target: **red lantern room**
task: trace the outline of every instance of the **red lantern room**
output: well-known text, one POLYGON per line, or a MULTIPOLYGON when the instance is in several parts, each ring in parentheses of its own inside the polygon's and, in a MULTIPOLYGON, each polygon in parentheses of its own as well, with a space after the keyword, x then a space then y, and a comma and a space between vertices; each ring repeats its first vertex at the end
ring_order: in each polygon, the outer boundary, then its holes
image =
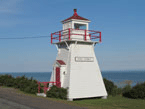
POLYGON ((73 16, 70 17, 62 21, 61 21, 63 25, 63 30, 56 32, 52 33, 51 36, 51 43, 56 43, 66 41, 83 41, 87 42, 94 41, 101 42, 101 32, 99 31, 89 30, 89 26, 90 20, 87 19, 82 17, 77 14, 77 9, 74 9, 74 13, 73 16))

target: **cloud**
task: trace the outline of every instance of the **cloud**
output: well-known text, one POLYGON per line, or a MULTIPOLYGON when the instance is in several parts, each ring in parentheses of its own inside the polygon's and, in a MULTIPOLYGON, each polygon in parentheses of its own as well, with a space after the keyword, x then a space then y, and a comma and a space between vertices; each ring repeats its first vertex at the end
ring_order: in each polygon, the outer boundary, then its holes
POLYGON ((23 1, 24 0, 0 0, 0 14, 13 14, 18 12, 17 9, 18 2, 19 3, 23 1))

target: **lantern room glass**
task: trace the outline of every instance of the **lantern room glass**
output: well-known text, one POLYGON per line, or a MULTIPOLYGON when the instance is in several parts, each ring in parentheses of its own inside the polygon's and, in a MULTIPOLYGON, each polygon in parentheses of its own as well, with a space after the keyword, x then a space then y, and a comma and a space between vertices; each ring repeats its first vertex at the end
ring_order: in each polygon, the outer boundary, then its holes
POLYGON ((82 24, 74 23, 74 29, 82 29, 86 30, 86 24, 82 24))

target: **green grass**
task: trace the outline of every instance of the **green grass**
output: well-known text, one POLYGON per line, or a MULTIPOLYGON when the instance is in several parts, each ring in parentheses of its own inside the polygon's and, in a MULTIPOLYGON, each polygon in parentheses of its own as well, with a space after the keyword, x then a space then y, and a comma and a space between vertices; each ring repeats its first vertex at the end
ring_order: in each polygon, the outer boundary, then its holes
POLYGON ((74 101, 74 103, 76 103, 80 105, 84 105, 82 106, 86 107, 84 106, 94 109, 98 108, 96 109, 144 109, 145 107, 145 100, 135 99, 131 99, 125 98, 121 96, 113 96, 115 97, 109 96, 108 99, 90 99, 82 100, 74 101))
MULTIPOLYGON (((43 99, 50 100, 58 102, 67 104, 77 106, 84 107, 88 107, 90 109, 144 109, 145 107, 145 100, 137 99, 131 99, 125 98, 121 96, 117 95, 119 96, 110 96, 106 99, 96 99, 98 98, 90 99, 85 99, 81 100, 69 101, 59 99, 51 98, 45 98, 43 99)), ((19 90, 18 90, 15 92, 19 93, 34 97, 39 97, 33 94, 28 94, 23 92, 19 90)), ((3 86, 2 86, 2 88, 8 88, 3 86)))

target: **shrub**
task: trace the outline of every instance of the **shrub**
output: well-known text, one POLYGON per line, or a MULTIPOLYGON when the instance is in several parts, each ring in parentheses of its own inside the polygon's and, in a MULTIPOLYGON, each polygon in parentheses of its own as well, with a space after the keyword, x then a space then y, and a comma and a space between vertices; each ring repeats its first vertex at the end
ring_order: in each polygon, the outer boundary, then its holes
POLYGON ((33 80, 30 85, 31 90, 30 93, 32 94, 36 94, 38 91, 38 85, 36 80, 33 80))
POLYGON ((19 86, 21 91, 25 91, 23 90, 28 87, 31 83, 27 78, 22 78, 19 83, 19 86))
POLYGON ((112 96, 121 95, 122 93, 122 88, 117 88, 117 86, 113 88, 111 96, 112 94, 112 96))
POLYGON ((22 91, 27 92, 25 93, 30 93, 34 94, 38 92, 38 88, 37 81, 35 80, 32 79, 34 78, 29 79, 24 76, 15 78, 10 75, 0 75, 0 85, 2 86, 3 85, 8 87, 12 87, 20 89, 22 91))
POLYGON ((28 93, 35 94, 38 92, 38 85, 34 83, 31 83, 31 84, 24 88, 24 92, 28 93))
POLYGON ((25 86, 27 84, 27 80, 29 80, 24 76, 20 77, 16 77, 15 81, 14 82, 14 88, 21 88, 19 89, 23 91, 24 84, 25 86))
POLYGON ((28 93, 35 94, 38 92, 38 85, 36 80, 31 80, 33 81, 27 80, 23 87, 24 91, 24 92, 28 93), (30 92, 27 91, 28 89, 29 91, 30 92))
POLYGON ((24 91, 24 92, 29 93, 31 92, 31 86, 30 88, 29 86, 25 88, 24 91))
POLYGON ((104 82, 106 89, 108 93, 108 95, 110 95, 114 94, 114 92, 117 87, 118 86, 114 85, 115 84, 111 81, 106 79, 106 78, 102 79, 104 80, 104 82))
POLYGON ((16 80, 10 75, 1 75, 0 78, 0 85, 3 86, 3 85, 9 87, 13 87, 14 83, 13 85, 13 81, 16 80))
POLYGON ((123 93, 123 96, 126 97, 136 99, 140 98, 138 99, 145 99, 145 81, 144 83, 138 84, 135 86, 130 90, 123 93))
POLYGON ((61 88, 56 87, 58 86, 52 86, 51 88, 47 93, 47 97, 54 98, 66 99, 67 97, 67 89, 61 88))
POLYGON ((127 93, 128 92, 132 89, 130 85, 126 85, 122 90, 123 93, 127 93))
POLYGON ((7 79, 7 81, 5 85, 8 87, 13 87, 14 85, 15 78, 11 78, 7 79))

